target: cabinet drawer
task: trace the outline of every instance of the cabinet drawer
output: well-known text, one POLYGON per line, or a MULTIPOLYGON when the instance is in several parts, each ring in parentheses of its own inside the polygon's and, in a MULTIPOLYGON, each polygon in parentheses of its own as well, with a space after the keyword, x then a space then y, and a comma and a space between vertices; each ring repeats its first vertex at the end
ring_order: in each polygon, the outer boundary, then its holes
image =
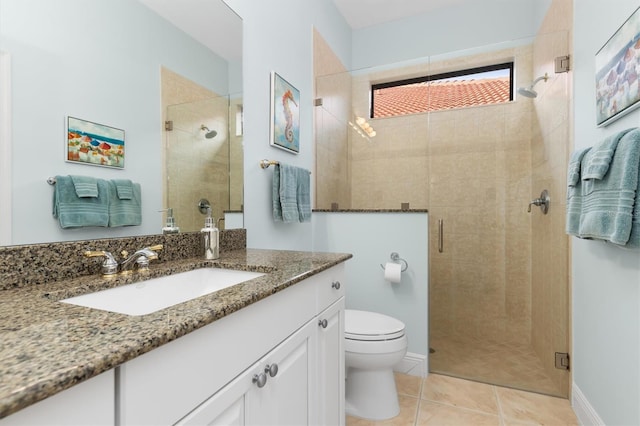
POLYGON ((315 284, 317 297, 317 312, 320 312, 332 304, 345 295, 345 264, 341 263, 310 278, 309 280, 313 280, 315 284))

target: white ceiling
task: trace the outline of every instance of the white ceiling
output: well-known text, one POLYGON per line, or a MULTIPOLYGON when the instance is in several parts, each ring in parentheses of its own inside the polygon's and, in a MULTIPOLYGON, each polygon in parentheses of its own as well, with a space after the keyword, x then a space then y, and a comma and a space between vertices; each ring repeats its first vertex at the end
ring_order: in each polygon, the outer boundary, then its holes
POLYGON ((339 10, 353 29, 358 29, 400 19, 433 11, 442 8, 450 7, 467 3, 477 2, 477 0, 333 0, 339 10))
POLYGON ((229 61, 242 61, 242 26, 241 19, 221 0, 216 1, 208 0, 138 0, 142 3, 207 47, 229 61))

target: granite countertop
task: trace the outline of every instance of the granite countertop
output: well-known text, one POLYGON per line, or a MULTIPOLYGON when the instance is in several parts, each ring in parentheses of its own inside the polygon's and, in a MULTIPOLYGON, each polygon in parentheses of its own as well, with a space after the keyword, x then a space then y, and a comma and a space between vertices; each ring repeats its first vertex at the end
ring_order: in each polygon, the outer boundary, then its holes
POLYGON ((105 279, 98 275, 70 279, 58 282, 0 291, 2 306, 0 320, 0 419, 8 415, 121 364, 288 287, 311 276, 351 258, 350 254, 244 249, 222 253, 220 259, 209 261, 196 258, 153 264, 149 275, 134 275, 105 279), (65 298, 146 279, 208 266, 264 272, 264 276, 144 316, 131 316, 57 302, 65 298))

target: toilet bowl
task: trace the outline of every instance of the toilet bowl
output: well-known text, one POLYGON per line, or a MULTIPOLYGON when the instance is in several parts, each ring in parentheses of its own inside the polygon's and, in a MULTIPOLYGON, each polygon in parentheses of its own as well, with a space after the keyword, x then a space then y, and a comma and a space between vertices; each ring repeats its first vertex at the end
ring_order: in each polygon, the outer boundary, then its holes
POLYGON ((354 310, 345 310, 345 364, 346 370, 345 407, 347 415, 355 416, 372 420, 384 420, 397 416, 400 410, 393 372, 393 366, 402 360, 406 353, 408 344, 404 323, 392 317, 373 312, 354 310))

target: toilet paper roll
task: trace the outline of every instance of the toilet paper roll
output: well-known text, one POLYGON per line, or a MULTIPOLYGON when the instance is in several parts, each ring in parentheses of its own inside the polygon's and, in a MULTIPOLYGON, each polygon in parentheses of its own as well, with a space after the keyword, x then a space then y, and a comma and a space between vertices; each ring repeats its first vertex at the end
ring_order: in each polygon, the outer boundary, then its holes
POLYGON ((401 283, 401 264, 397 263, 388 262, 385 266, 385 270, 384 275, 385 279, 391 283, 401 283))

